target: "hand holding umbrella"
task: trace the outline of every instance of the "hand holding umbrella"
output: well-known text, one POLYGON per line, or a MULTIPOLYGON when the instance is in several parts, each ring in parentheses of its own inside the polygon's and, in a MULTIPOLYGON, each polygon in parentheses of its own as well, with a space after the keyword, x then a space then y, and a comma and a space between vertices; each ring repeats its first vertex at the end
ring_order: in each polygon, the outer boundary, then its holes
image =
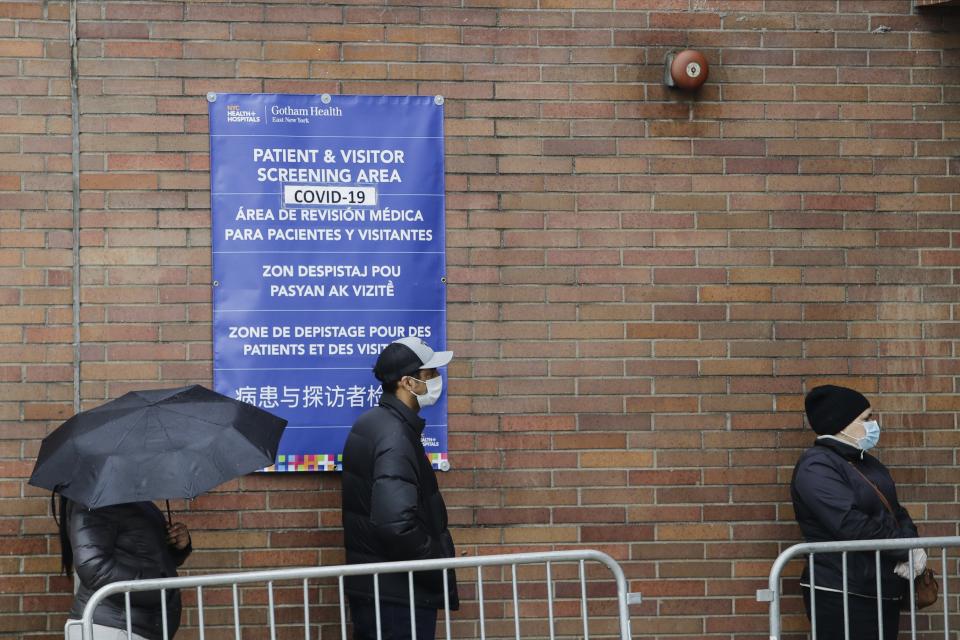
POLYGON ((188 529, 183 523, 178 522, 168 524, 167 529, 167 544, 179 550, 183 550, 190 545, 190 537, 188 529))

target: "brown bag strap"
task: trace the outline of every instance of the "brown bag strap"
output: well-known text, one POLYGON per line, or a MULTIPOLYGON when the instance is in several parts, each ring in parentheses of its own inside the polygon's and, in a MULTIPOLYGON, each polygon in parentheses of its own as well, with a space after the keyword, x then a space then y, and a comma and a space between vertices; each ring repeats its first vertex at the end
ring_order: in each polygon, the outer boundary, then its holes
POLYGON ((872 481, 855 466, 851 460, 847 460, 851 466, 875 491, 886 508, 896 520, 896 515, 891 505, 888 500, 873 481, 872 481))
MULTIPOLYGON (((914 592, 915 606, 919 609, 924 608, 936 602, 939 591, 939 585, 936 580, 934 571, 927 567, 914 577, 914 592)), ((888 511, 896 518, 895 514, 888 500, 873 481, 872 481, 849 460, 847 461, 851 466, 875 491, 888 511)), ((909 602, 908 596, 904 596, 901 606, 902 610, 908 611, 912 608, 909 602)), ((913 555, 911 550, 909 556, 912 562, 913 555)))

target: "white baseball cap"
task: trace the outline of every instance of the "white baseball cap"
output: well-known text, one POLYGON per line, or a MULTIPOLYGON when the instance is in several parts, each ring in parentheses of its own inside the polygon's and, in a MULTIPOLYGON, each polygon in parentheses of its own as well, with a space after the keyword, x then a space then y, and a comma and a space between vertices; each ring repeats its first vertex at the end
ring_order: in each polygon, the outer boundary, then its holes
POLYGON ((386 383, 398 381, 402 377, 423 369, 433 369, 444 366, 450 362, 453 356, 453 351, 445 351, 435 352, 428 344, 418 337, 406 337, 389 344, 380 354, 373 370, 375 377, 382 382, 386 383))
POLYGON ((452 351, 434 351, 425 341, 418 337, 411 336, 400 339, 394 342, 404 345, 413 351, 422 363, 419 369, 432 369, 441 367, 447 365, 452 359, 454 355, 452 351))

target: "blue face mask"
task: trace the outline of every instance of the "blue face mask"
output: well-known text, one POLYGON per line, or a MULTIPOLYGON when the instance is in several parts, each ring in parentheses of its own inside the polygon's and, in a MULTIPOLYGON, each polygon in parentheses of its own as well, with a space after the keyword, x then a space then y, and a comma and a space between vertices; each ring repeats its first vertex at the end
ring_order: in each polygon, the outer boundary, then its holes
POLYGON ((878 422, 874 420, 864 421, 863 424, 865 431, 865 435, 858 440, 858 445, 863 451, 867 451, 873 448, 878 444, 880 435, 880 428, 878 422))

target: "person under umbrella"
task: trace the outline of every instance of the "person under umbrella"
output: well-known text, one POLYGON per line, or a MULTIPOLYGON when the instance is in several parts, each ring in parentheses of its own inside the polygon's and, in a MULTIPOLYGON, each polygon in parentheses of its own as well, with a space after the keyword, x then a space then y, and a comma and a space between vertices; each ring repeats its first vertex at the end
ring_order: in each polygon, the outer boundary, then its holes
MULTIPOLYGON (((182 523, 167 523, 160 509, 152 502, 134 502, 91 509, 60 495, 59 530, 63 571, 69 576, 75 568, 79 584, 68 618, 79 620, 91 595, 105 584, 126 580, 177 577, 177 571, 193 550, 187 527, 182 523)), ((157 592, 130 592, 130 614, 133 633, 130 640, 164 640, 163 605, 157 592)), ((94 640, 127 639, 127 611, 123 594, 106 598, 94 613, 94 640)), ((173 638, 179 626, 182 606, 179 589, 165 590, 167 623, 166 638, 173 638)), ((79 626, 71 625, 68 640, 82 640, 82 631, 79 626)))
MULTIPOLYGON (((68 574, 75 568, 80 583, 69 618, 80 619, 91 595, 102 586, 117 581, 173 577, 192 550, 189 532, 183 524, 166 519, 152 500, 192 498, 220 484, 273 463, 286 421, 258 408, 196 385, 190 387, 130 392, 113 401, 73 416, 44 439, 29 483, 60 495, 59 526, 63 567, 68 574)), ((181 607, 178 589, 167 589, 165 604, 155 591, 130 593, 132 640, 166 640, 173 637, 179 626, 181 607)), ((127 612, 124 595, 108 597, 93 613, 94 640, 127 640, 127 612)), ((81 638, 81 629, 72 624, 70 640, 81 638)))

